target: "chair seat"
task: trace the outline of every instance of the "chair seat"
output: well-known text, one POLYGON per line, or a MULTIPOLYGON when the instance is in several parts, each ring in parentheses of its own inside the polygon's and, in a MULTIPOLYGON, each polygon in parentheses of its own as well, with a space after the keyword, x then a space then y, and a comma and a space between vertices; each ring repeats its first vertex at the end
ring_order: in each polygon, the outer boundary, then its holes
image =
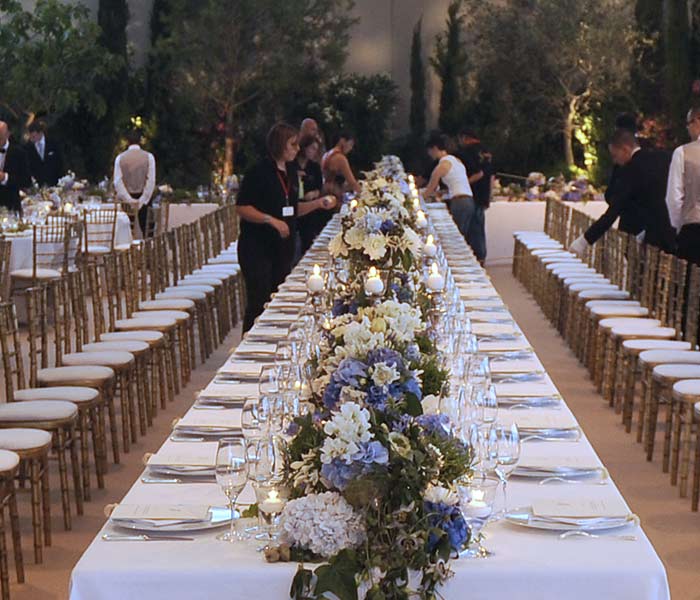
POLYGON ((193 271, 193 274, 206 274, 210 272, 216 273, 220 272, 230 274, 236 274, 240 273, 240 266, 236 263, 222 263, 220 264, 208 264, 204 265, 199 269, 193 271))
POLYGON ((100 395, 98 390, 89 387, 75 386, 55 386, 57 387, 31 388, 15 391, 13 395, 13 401, 68 401, 78 404, 95 401, 100 395))
POLYGON ((597 316, 636 317, 645 317, 649 313, 648 309, 640 306, 619 306, 609 305, 607 306, 602 306, 592 307, 590 312, 597 316))
POLYGON ((610 318, 606 318, 599 321, 598 326, 605 329, 611 329, 617 327, 626 327, 630 328, 635 327, 642 328, 659 327, 661 323, 659 319, 645 318, 623 317, 614 317, 610 318))
POLYGON ((10 273, 11 277, 21 279, 32 279, 36 276, 37 279, 56 279, 61 277, 61 271, 52 269, 42 268, 37 268, 35 276, 33 268, 27 268, 25 269, 21 269, 15 270, 10 273))
MULTIPOLYGON (((700 378, 694 378, 692 379, 687 379, 677 382, 673 386, 673 393, 682 396, 696 396, 700 395, 700 378)), ((695 410, 696 414, 699 414, 700 403, 695 403, 695 410)))
POLYGON ((5 429, 0 429, 0 449, 15 451, 27 451, 50 446, 52 439, 51 433, 40 429, 26 428, 9 428, 5 429))
POLYGON ((676 350, 646 350, 639 355, 639 360, 641 364, 652 365, 657 365, 666 363, 683 364, 700 364, 700 352, 676 350))
POLYGON ((213 277, 221 280, 226 281, 237 276, 238 272, 232 272, 217 270, 209 270, 207 271, 193 272, 193 276, 213 277))
POLYGON ((186 284, 199 284, 211 286, 216 287, 223 285, 222 280, 212 276, 198 275, 188 275, 178 281, 177 285, 186 284))
POLYGON ((590 300, 585 303, 585 306, 588 310, 598 306, 640 306, 639 301, 633 300, 611 300, 603 299, 601 300, 590 300))
POLYGON ((667 327, 656 327, 650 326, 646 327, 634 326, 620 326, 612 329, 611 334, 615 337, 627 337, 646 338, 669 339, 676 335, 675 329, 667 327))
POLYGON ((97 365, 68 366, 40 369, 37 374, 37 379, 40 384, 45 385, 57 384, 72 385, 84 385, 88 387, 95 385, 99 386, 114 377, 115 373, 110 367, 97 365))
POLYGON ((213 286, 202 284, 187 283, 181 282, 176 286, 172 286, 165 288, 164 292, 168 293, 172 291, 193 291, 205 293, 212 293, 216 290, 213 286))
POLYGON ((598 284, 605 285, 611 282, 605 278, 601 275, 595 274, 589 274, 579 275, 573 274, 575 275, 569 275, 563 279, 563 285, 568 288, 572 285, 577 284, 583 283, 590 284, 598 284))
POLYGON ((233 256, 224 256, 220 255, 220 256, 210 259, 207 264, 238 264, 238 258, 233 256))
POLYGON ((144 301, 139 303, 139 310, 144 311, 166 310, 185 311, 194 308, 194 301, 187 299, 159 299, 155 300, 144 301))
POLYGON ((691 344, 688 342, 675 340, 661 339, 632 339, 623 342, 623 348, 627 350, 636 351, 642 351, 658 349, 669 350, 677 350, 682 351, 691 349, 691 344))
POLYGON ((125 319, 115 321, 115 328, 118 330, 131 330, 168 329, 176 326, 177 322, 174 318, 164 318, 160 316, 151 315, 151 317, 125 319))
POLYGON ((613 284, 600 281, 593 281, 591 282, 585 282, 575 283, 569 286, 569 291, 578 294, 580 297, 583 292, 590 291, 604 293, 614 293, 619 290, 619 287, 613 284))
POLYGON ((629 292, 623 290, 607 289, 596 289, 595 288, 582 290, 578 295, 579 298, 587 300, 597 299, 622 300, 628 299, 630 295, 629 292))
POLYGON ((0 450, 0 472, 4 473, 12 471, 18 467, 20 460, 19 455, 14 452, 10 450, 0 450))
POLYGON ((89 244, 87 250, 87 254, 96 254, 101 255, 110 253, 111 251, 110 247, 101 245, 95 245, 89 244))
POLYGON ((120 351, 100 351, 98 352, 87 352, 71 353, 63 355, 62 362, 65 366, 72 366, 95 365, 114 367, 123 367, 131 364, 134 360, 134 355, 128 352, 120 351))
POLYGON ((141 330, 136 330, 132 331, 110 332, 100 335, 100 341, 108 342, 131 341, 142 341, 151 344, 161 341, 164 337, 163 333, 157 331, 141 330))
POLYGON ((185 321, 190 318, 190 314, 186 312, 177 310, 151 310, 149 311, 137 311, 132 314, 132 318, 149 320, 152 315, 155 318, 171 319, 177 321, 175 322, 185 321))
POLYGON ((657 379, 695 379, 700 378, 700 365, 690 364, 663 364, 653 367, 652 376, 657 379))
MULTIPOLYGON (((125 244, 115 244, 114 249, 115 251, 122 252, 128 250, 132 247, 133 243, 129 243, 125 244)), ((139 241, 138 239, 134 242, 139 241)))
POLYGON ((185 299, 194 301, 197 300, 202 300, 206 299, 206 293, 193 290, 182 289, 178 291, 164 292, 158 293, 154 296, 156 300, 185 299))
POLYGON ((17 422, 21 422, 59 420, 69 419, 77 415, 78 409, 76 405, 70 402, 58 401, 32 401, 30 402, 16 402, 0 404, 0 423, 17 422))
POLYGON ((106 352, 117 351, 138 354, 148 351, 150 347, 147 342, 135 340, 122 340, 120 341, 103 341, 94 343, 84 344, 82 348, 83 352, 91 353, 98 352, 106 352))

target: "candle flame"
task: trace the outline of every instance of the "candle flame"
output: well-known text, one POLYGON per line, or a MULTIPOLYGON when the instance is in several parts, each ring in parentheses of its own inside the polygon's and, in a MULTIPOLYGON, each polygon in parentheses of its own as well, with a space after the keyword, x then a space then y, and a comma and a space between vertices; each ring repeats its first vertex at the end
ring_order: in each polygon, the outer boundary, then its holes
POLYGON ((427 237, 426 244, 429 245, 433 245, 434 241, 434 236, 431 234, 430 233, 427 237))
POLYGON ((435 275, 438 275, 439 273, 438 266, 436 262, 433 262, 431 268, 431 273, 435 275))
POLYGON ((377 271, 376 267, 372 266, 371 266, 369 270, 368 275, 370 277, 377 277, 377 271))
POLYGON ((358 203, 356 199, 353 199, 350 204, 350 208, 354 210, 358 205, 358 203))
POLYGON ((279 495, 277 490, 273 489, 269 492, 268 496, 268 500, 271 501, 275 502, 279 500, 279 495))
POLYGON ((420 209, 417 213, 418 219, 425 219, 425 215, 423 211, 421 210, 420 209))
POLYGON ((316 276, 320 275, 320 267, 318 264, 314 264, 313 270, 313 274, 316 276))
POLYGON ((485 493, 483 490, 475 489, 473 490, 472 491, 472 501, 476 501, 479 502, 484 501, 485 497, 485 493))

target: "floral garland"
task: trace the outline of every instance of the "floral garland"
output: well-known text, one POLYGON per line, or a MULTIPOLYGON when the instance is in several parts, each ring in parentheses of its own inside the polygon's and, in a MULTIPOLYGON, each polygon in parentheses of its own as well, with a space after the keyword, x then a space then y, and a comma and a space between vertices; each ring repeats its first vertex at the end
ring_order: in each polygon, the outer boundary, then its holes
MULTIPOLYGON (((313 361, 312 412, 294 421, 286 454, 287 483, 292 497, 281 517, 281 545, 267 551, 268 560, 297 560, 302 562, 292 583, 291 595, 298 600, 322 598, 328 591, 342 600, 393 598, 436 599, 438 587, 452 575, 448 562, 467 542, 470 534, 458 506, 452 483, 469 473, 471 458, 468 448, 452 434, 448 417, 428 411, 449 374, 442 370, 421 308, 399 300, 396 289, 390 288, 384 301, 371 306, 356 300, 353 307, 343 300, 344 309, 326 323, 317 357, 313 361), (303 561, 320 561, 324 564, 312 570, 305 567, 303 561)), ((340 256, 344 247, 362 254, 350 255, 351 268, 361 269, 372 256, 366 245, 373 234, 404 240, 412 219, 406 197, 397 182, 403 171, 398 159, 389 158, 368 174, 358 204, 343 217, 343 227, 335 248, 340 256), (381 217, 377 229, 369 227, 367 217, 371 214, 381 217), (393 225, 382 232, 381 225, 390 219, 393 225)), ((416 295, 420 292, 414 278, 418 260, 405 269, 389 253, 376 260, 388 260, 416 295)), ((408 248, 413 258, 420 257, 415 243, 408 248)))

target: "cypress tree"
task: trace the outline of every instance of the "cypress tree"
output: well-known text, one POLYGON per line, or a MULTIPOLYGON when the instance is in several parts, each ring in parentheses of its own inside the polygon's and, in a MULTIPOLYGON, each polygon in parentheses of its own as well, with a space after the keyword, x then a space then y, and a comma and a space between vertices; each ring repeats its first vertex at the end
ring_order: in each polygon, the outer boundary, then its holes
POLYGON ((664 89, 667 102, 667 108, 672 121, 677 124, 676 133, 680 138, 683 134, 684 124, 682 117, 687 109, 690 95, 690 29, 688 5, 687 0, 663 0, 663 42, 665 65, 664 89))
POLYGON ((422 28, 422 17, 414 27, 411 50, 410 71, 411 83, 411 99, 409 121, 411 133, 412 137, 417 140, 423 137, 426 130, 426 81, 422 53, 422 42, 421 38, 422 28))

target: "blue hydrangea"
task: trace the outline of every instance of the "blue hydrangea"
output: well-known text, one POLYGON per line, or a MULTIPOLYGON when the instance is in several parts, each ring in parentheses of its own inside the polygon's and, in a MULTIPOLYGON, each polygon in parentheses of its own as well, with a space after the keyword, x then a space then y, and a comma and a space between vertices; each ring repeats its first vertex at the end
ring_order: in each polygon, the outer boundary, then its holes
POLYGON ((388 220, 383 221, 380 227, 380 231, 385 234, 391 231, 395 226, 394 222, 390 219, 386 219, 388 220))
MULTIPOLYGON (((424 505, 424 509, 430 527, 440 529, 448 535, 452 549, 458 553, 468 538, 469 530, 460 510, 457 506, 440 503, 434 503, 425 501, 424 505)), ((440 539, 439 535, 431 533, 428 539, 428 550, 431 552, 435 550, 440 539)))
POLYGON ((350 482, 359 476, 363 468, 362 463, 354 463, 346 464, 341 458, 335 458, 329 463, 323 464, 321 468, 321 476, 333 487, 341 491, 345 489, 350 482))
POLYGON ((386 408, 388 396, 387 391, 381 386, 371 385, 367 391, 367 396, 365 400, 367 404, 375 409, 381 411, 386 408))
POLYGON ((442 438, 448 438, 450 435, 450 420, 448 416, 443 414, 425 414, 417 417, 416 422, 429 434, 437 435, 442 438))
POLYGON ((370 366, 381 362, 394 367, 399 371, 404 371, 404 364, 402 356, 397 351, 387 348, 380 348, 369 352, 367 356, 367 365, 370 366))
POLYGON ((377 464, 384 465, 388 463, 389 455, 387 448, 378 441, 375 440, 361 444, 361 450, 353 456, 353 460, 361 463, 365 465, 377 464))
POLYGON ((420 359, 420 350, 418 344, 412 343, 407 346, 405 354, 407 359, 410 361, 416 361, 420 359))
POLYGON ((413 293, 408 287, 403 287, 399 289, 396 295, 399 302, 406 303, 410 303, 413 297, 413 293))
POLYGON ((404 383, 404 389, 406 393, 414 394, 418 400, 422 400, 422 389, 420 384, 416 378, 412 374, 404 383))
POLYGON ((331 311, 333 317, 337 317, 346 314, 357 314, 358 307, 358 303, 355 301, 346 302, 341 299, 336 299, 333 304, 331 311))

